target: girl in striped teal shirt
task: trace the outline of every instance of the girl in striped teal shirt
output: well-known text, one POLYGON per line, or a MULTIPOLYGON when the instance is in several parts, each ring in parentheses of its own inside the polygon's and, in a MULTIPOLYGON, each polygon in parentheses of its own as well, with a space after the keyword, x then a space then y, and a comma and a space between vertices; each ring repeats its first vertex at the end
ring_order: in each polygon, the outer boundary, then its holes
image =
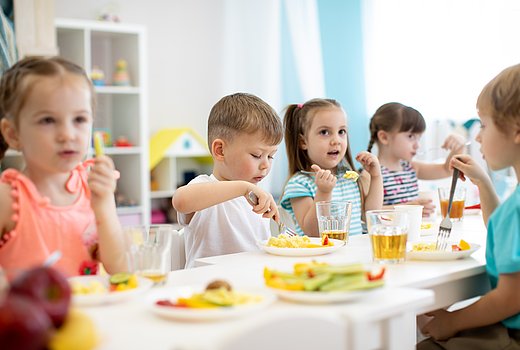
POLYGON ((343 178, 344 173, 355 169, 348 141, 346 115, 340 104, 336 101, 331 99, 313 99, 303 104, 293 104, 288 106, 284 118, 285 140, 288 158, 290 178, 285 187, 281 202, 281 206, 289 212, 297 224, 296 229, 298 233, 313 236, 319 236, 315 204, 319 201, 334 200, 349 201, 353 204, 349 235, 362 234, 362 219, 364 210, 380 209, 382 205, 383 189, 379 160, 369 152, 360 152, 355 159, 362 164, 364 170, 357 181, 343 178))

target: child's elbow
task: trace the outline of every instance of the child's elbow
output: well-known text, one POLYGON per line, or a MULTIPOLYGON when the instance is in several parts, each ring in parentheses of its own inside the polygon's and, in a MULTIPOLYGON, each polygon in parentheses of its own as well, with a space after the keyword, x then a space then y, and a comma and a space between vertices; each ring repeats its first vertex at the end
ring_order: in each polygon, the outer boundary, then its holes
POLYGON ((183 213, 187 213, 187 205, 188 205, 185 194, 182 188, 180 188, 175 191, 173 198, 172 196, 172 205, 174 209, 178 212, 183 213))

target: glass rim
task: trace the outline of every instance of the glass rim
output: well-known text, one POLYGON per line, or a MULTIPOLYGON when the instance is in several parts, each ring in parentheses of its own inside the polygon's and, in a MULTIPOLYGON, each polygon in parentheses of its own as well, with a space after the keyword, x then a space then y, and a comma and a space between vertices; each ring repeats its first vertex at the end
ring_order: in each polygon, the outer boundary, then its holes
POLYGON ((332 200, 328 201, 320 201, 316 202, 316 205, 321 204, 348 204, 352 205, 352 201, 345 201, 335 200, 332 200))

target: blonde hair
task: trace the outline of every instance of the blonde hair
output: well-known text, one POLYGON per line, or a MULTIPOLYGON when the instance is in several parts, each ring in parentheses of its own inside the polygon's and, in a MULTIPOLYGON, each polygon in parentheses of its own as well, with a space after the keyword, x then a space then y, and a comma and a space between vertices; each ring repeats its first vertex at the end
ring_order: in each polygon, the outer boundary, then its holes
POLYGON ((377 109, 370 121, 369 129, 370 131, 370 138, 367 151, 371 152, 373 146, 378 140, 377 132, 381 130, 388 132, 394 131, 403 132, 421 133, 425 131, 426 124, 424 119, 420 112, 413 108, 397 102, 385 103, 377 109))
MULTIPOLYGON (((58 76, 68 73, 76 74, 84 78, 91 92, 91 105, 93 112, 95 108, 95 96, 91 82, 83 68, 71 62, 59 57, 43 58, 45 57, 27 57, 15 64, 4 73, 0 81, 0 120, 5 118, 13 121, 17 127, 19 124, 18 115, 32 89, 34 78, 58 76)), ((8 146, 2 134, 0 132, 0 160, 3 159, 8 146)))
POLYGON ((264 140, 271 145, 277 145, 281 142, 283 135, 283 131, 282 124, 279 117, 272 107, 258 97, 251 94, 243 93, 236 93, 222 98, 214 105, 210 112, 208 120, 208 144, 210 148, 213 141, 218 138, 224 139, 230 141, 237 135, 241 133, 250 134, 261 132, 264 140))
POLYGON ((520 63, 505 69, 489 82, 485 86, 478 97, 477 102, 477 109, 483 113, 491 117, 498 129, 505 133, 513 126, 520 126, 520 63))

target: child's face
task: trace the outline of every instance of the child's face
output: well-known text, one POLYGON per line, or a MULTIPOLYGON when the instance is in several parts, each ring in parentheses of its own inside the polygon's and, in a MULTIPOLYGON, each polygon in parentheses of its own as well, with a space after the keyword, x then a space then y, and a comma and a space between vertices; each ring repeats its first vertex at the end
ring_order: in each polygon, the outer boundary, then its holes
POLYGON ((400 159, 408 161, 411 161, 416 154, 419 147, 419 142, 422 135, 421 133, 414 133, 409 131, 405 132, 398 132, 397 131, 389 133, 388 143, 389 149, 391 153, 396 159, 400 159))
POLYGON ((45 173, 68 172, 84 159, 88 147, 92 123, 91 94, 85 78, 72 74, 66 74, 62 76, 39 78, 32 83, 32 88, 27 97, 18 117, 19 123, 16 133, 17 143, 17 148, 22 151, 27 166, 27 170, 41 174, 45 173))
POLYGON ((479 112, 479 116, 481 121, 481 127, 479 132, 476 137, 476 141, 481 144, 480 150, 489 167, 493 170, 499 170, 511 166, 518 157, 518 147, 514 142, 513 130, 505 133, 498 129, 491 117, 490 117, 479 112))
POLYGON ((256 184, 269 174, 272 164, 273 158, 278 149, 278 145, 269 145, 264 141, 261 132, 253 134, 240 134, 234 137, 232 141, 225 143, 223 151, 224 154, 223 159, 222 166, 215 168, 215 176, 220 179, 227 180, 241 180, 256 184))
POLYGON ((317 164, 320 168, 324 169, 335 170, 337 166, 344 157, 348 146, 346 117, 342 109, 338 108, 319 109, 312 119, 311 124, 305 135, 301 141, 300 148, 307 151, 309 157, 313 164, 317 164))

